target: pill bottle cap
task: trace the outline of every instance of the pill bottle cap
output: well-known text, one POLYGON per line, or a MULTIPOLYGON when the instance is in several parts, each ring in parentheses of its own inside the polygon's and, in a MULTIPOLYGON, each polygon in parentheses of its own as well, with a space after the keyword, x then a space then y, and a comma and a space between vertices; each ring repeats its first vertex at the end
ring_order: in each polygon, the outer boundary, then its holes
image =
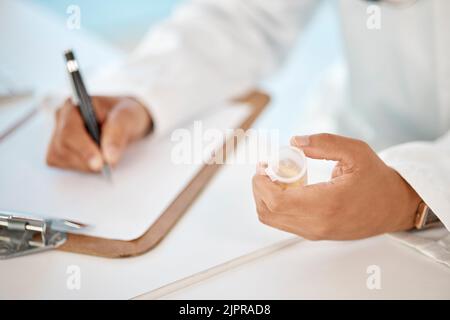
POLYGON ((266 173, 272 181, 277 181, 288 184, 293 183, 297 181, 305 175, 307 167, 306 158, 305 154, 302 150, 292 146, 286 146, 280 148, 277 153, 268 163, 268 165, 265 171, 266 173))

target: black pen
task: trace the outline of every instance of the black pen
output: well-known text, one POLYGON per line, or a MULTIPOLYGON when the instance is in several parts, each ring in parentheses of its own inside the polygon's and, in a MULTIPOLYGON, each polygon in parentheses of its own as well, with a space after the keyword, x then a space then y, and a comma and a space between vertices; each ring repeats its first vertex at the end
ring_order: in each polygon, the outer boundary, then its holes
MULTIPOLYGON (((83 82, 79 67, 72 50, 67 50, 64 54, 65 57, 67 70, 72 84, 73 94, 73 103, 78 106, 81 115, 87 130, 90 135, 100 148, 100 130, 95 113, 90 96, 88 94, 85 86, 83 82)), ((102 173, 107 179, 111 181, 111 170, 108 164, 106 162, 102 169, 102 173)))

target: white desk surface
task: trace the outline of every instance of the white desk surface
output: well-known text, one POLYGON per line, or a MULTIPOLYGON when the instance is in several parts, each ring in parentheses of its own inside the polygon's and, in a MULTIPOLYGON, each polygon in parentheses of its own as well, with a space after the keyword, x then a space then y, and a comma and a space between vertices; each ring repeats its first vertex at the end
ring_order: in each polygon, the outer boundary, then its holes
MULTIPOLYGON (((229 166, 222 169, 219 174, 164 241, 154 250, 140 257, 116 260, 112 260, 55 251, 6 261, 0 261, 0 298, 132 298, 161 287, 170 286, 173 281, 191 276, 200 271, 223 263, 252 251, 257 247, 266 246, 293 237, 262 225, 257 221, 251 194, 250 179, 254 168, 246 166, 229 166), (81 273, 81 290, 67 289, 67 268, 72 265, 78 266, 81 273), (239 179, 250 183, 235 183, 239 179)), ((162 298, 371 298, 450 298, 450 270, 433 262, 412 250, 386 237, 380 237, 356 242, 296 242, 289 246, 184 288, 158 297, 162 298), (366 286, 366 268, 370 265, 378 265, 381 269, 381 290, 368 290, 366 286)), ((286 111, 281 112, 277 106, 286 102, 287 94, 275 101, 272 109, 260 120, 259 125, 278 125, 286 111)), ((15 5, 13 12, 19 15, 29 13, 27 6, 15 5)), ((296 99, 305 93, 306 87, 301 90, 293 90, 290 98, 296 99)), ((293 86, 278 82, 279 94, 293 86)), ((80 40, 85 46, 99 47, 87 37, 85 41, 80 40)), ((12 6, 16 1, 3 1, 2 6, 12 6)))
MULTIPOLYGON (((450 269, 444 265, 436 264, 428 258, 404 246, 387 236, 381 236, 375 238, 349 242, 315 242, 301 241, 269 255, 217 275, 183 289, 161 296, 160 299, 450 299, 450 269), (367 268, 373 265, 379 266, 381 289, 368 289, 366 282, 369 276, 367 268)), ((144 299, 150 295, 144 295, 139 299, 144 299)))

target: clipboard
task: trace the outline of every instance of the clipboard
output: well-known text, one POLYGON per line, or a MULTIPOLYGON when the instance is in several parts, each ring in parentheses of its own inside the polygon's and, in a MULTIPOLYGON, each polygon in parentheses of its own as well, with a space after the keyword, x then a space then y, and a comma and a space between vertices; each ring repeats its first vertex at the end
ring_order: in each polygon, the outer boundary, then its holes
MULTIPOLYGON (((0 232, 0 259, 11 258, 27 254, 36 253, 52 249, 107 258, 120 258, 136 256, 146 253, 159 244, 186 212, 192 204, 206 187, 208 183, 222 166, 211 160, 211 164, 205 164, 175 198, 143 235, 131 241, 109 239, 78 234, 70 232, 83 226, 67 221, 60 221, 31 218, 16 215, 0 216, 0 232)), ((270 99, 268 95, 258 91, 254 91, 245 97, 236 101, 251 105, 252 111, 236 129, 236 134, 232 135, 216 152, 214 156, 225 160, 232 153, 243 136, 238 133, 248 130, 254 122, 266 107, 270 99), (226 148, 233 142, 234 149, 226 148)))

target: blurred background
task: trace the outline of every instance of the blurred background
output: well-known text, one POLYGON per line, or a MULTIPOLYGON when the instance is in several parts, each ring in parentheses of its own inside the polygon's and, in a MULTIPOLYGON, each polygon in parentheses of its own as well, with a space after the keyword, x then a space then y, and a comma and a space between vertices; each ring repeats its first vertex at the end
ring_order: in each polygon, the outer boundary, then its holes
MULTIPOLYGON (((12 87, 29 89, 34 93, 52 91, 60 91, 67 87, 66 78, 61 53, 65 48, 70 47, 75 49, 87 78, 110 62, 124 59, 151 27, 171 14, 179 4, 190 0, 131 0, 99 1, 77 0, 0 0, 0 39, 3 47, 0 51, 0 91, 2 86, 8 90, 12 87), (70 15, 68 8, 75 5, 80 9, 80 28, 69 30, 67 26, 67 20, 70 15)), ((266 118, 270 118, 271 125, 283 129, 282 134, 287 137, 294 132, 298 133, 299 124, 315 90, 319 87, 325 75, 336 66, 342 65, 342 52, 336 8, 336 2, 332 0, 324 0, 315 17, 303 33, 287 61, 279 71, 261 83, 260 87, 269 92, 272 97, 272 102, 266 118)), ((10 118, 4 108, 0 112, 0 130, 3 123, 10 118)))
POLYGON ((82 16, 82 28, 94 33, 103 38, 107 41, 125 50, 130 50, 138 43, 140 39, 151 26, 170 14, 176 5, 187 0, 132 0, 128 1, 122 0, 117 1, 61 0, 35 0, 37 4, 45 8, 62 17, 67 16, 66 10, 71 5, 76 5, 80 7, 82 16))

